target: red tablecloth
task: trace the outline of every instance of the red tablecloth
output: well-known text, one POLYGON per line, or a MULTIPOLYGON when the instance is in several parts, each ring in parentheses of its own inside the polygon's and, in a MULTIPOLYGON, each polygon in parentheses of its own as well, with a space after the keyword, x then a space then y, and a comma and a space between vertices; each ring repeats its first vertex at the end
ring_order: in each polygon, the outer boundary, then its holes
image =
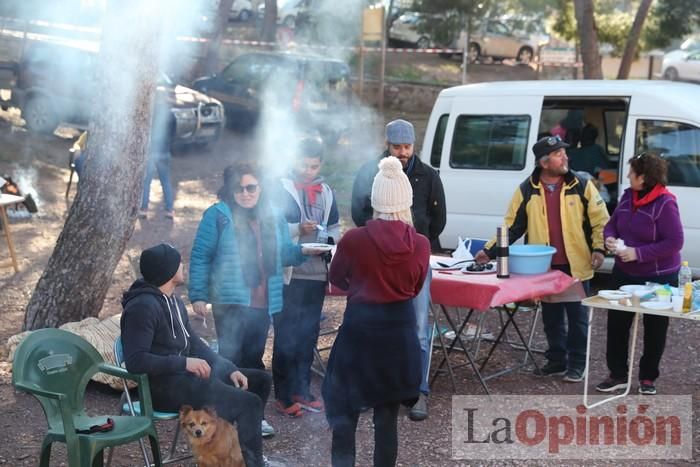
POLYGON ((509 303, 532 299, 536 299, 566 291, 577 281, 563 272, 556 270, 552 270, 546 273, 537 275, 521 275, 511 274, 510 278, 504 279, 497 278, 495 274, 466 274, 459 271, 445 271, 433 270, 433 277, 431 287, 431 297, 433 303, 449 306, 484 310, 509 303))

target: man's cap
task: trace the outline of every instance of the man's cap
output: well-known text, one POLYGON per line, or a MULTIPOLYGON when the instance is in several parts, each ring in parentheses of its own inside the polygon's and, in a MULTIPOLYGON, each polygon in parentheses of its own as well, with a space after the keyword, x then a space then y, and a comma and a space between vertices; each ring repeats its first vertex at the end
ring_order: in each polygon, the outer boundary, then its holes
POLYGON ((167 282, 174 277, 179 268, 181 260, 181 255, 173 246, 163 243, 142 251, 140 258, 140 271, 145 281, 154 286, 159 287, 167 282))
POLYGON ((397 119, 388 123, 385 128, 386 140, 388 144, 415 144, 415 134, 413 125, 409 122, 401 119, 397 119))
POLYGON ((535 156, 535 160, 537 161, 543 157, 561 148, 568 148, 570 145, 561 140, 560 136, 547 136, 540 139, 533 145, 532 149, 535 156))

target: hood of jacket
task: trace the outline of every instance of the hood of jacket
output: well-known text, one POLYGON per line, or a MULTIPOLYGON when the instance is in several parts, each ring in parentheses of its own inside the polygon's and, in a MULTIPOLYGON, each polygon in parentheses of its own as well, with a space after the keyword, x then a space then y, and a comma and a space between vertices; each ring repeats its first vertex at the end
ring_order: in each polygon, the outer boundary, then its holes
POLYGON ((401 221, 390 221, 378 219, 374 219, 367 222, 366 229, 368 235, 377 248, 380 260, 385 264, 389 265, 398 264, 406 261, 406 255, 411 254, 415 251, 416 239, 417 233, 413 227, 401 221))

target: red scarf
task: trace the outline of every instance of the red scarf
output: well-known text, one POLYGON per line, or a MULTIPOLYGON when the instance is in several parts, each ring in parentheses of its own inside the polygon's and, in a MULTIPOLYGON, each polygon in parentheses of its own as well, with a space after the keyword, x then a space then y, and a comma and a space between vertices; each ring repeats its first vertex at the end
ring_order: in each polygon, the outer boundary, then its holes
POLYGON ((295 189, 304 191, 308 200, 310 204, 315 204, 316 200, 317 194, 323 192, 322 184, 318 183, 319 184, 308 184, 301 182, 294 182, 295 189))
POLYGON ((649 204, 655 200, 662 195, 667 194, 675 199, 675 195, 672 194, 665 186, 660 184, 656 184, 645 196, 639 198, 639 192, 633 190, 632 195, 632 199, 633 209, 636 210, 641 207, 649 204))

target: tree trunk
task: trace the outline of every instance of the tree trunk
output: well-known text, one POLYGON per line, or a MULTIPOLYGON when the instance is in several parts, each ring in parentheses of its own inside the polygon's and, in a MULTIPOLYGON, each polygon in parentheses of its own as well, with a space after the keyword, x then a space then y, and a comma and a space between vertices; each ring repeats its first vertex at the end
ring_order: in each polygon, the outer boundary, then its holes
POLYGON ((642 0, 636 15, 628 37, 622 57, 618 73, 617 79, 627 79, 629 76, 631 65, 635 56, 643 26, 653 0, 642 0))
POLYGON ((581 48, 581 54, 582 58, 584 79, 603 79, 602 67, 597 34, 597 29, 594 16, 594 5, 593 0, 574 0, 574 7, 581 48))
POLYGON ((138 0, 110 0, 107 5, 97 66, 96 87, 97 91, 93 105, 93 117, 89 127, 89 152, 79 191, 72 205, 54 250, 27 307, 23 329, 30 330, 47 327, 56 327, 64 323, 98 316, 110 284, 113 272, 133 231, 141 197, 147 148, 150 134, 151 112, 157 75, 159 16, 149 3, 138 0))
POLYGON ((262 41, 271 42, 276 42, 277 11, 277 0, 265 0, 265 14, 263 19, 262 32, 262 41))
POLYGON ((219 55, 221 43, 228 24, 229 16, 234 0, 220 0, 216 18, 216 25, 212 36, 207 43, 203 70, 205 75, 211 75, 219 70, 219 55))

